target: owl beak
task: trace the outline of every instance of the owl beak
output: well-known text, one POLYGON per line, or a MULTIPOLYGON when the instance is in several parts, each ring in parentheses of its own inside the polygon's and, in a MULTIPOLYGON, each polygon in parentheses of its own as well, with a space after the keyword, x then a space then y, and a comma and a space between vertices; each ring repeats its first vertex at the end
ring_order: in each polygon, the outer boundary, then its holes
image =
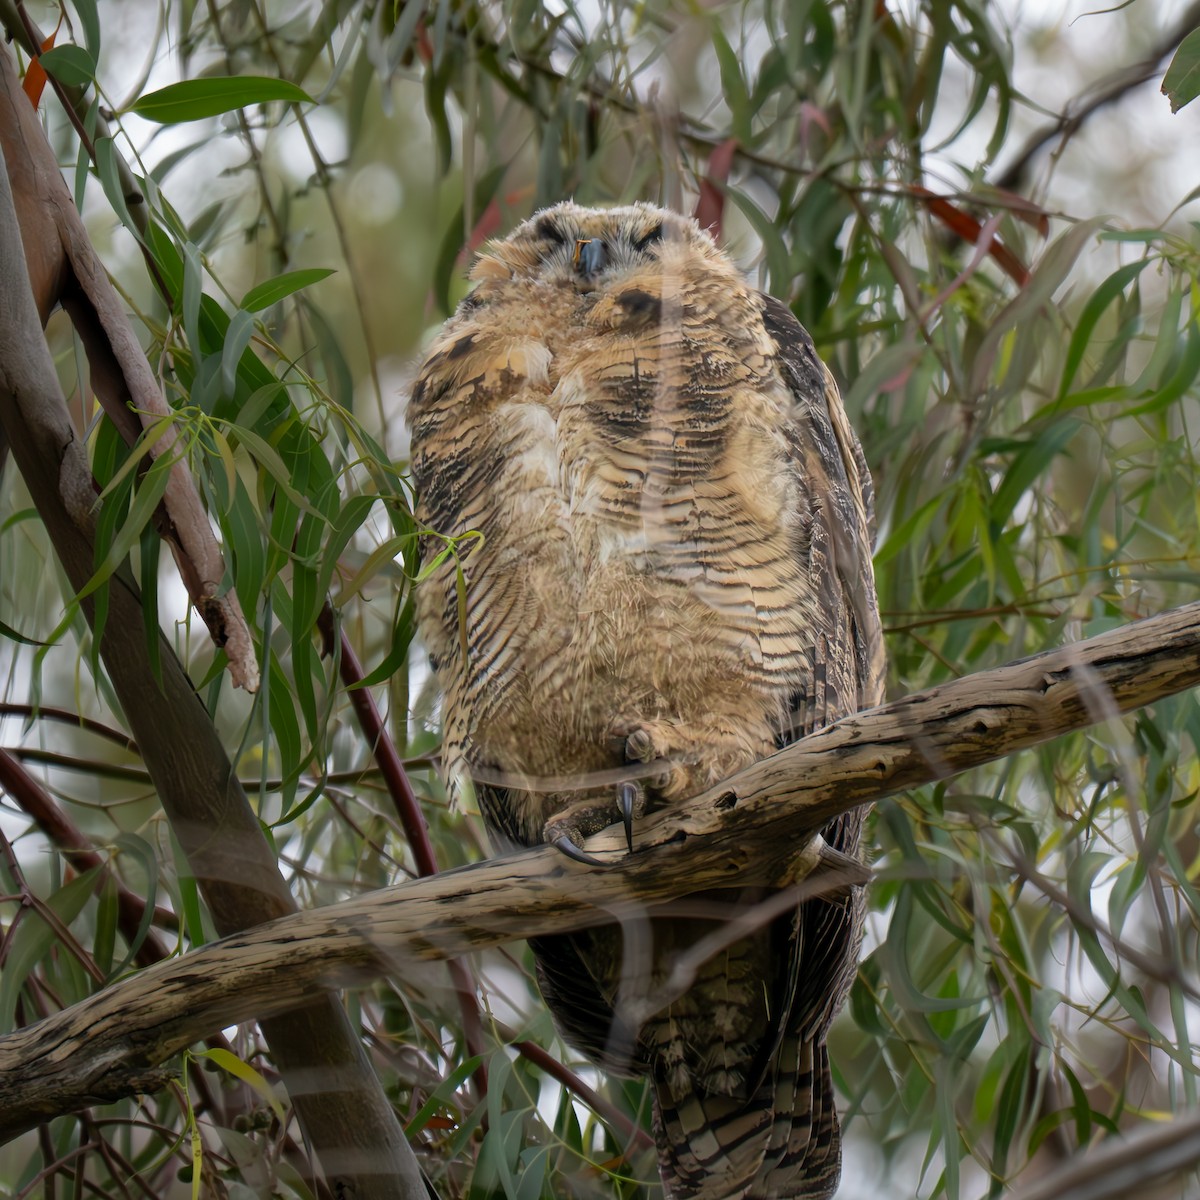
POLYGON ((573 265, 576 272, 587 278, 594 276, 607 265, 607 253, 603 241, 599 239, 578 239, 575 244, 575 248, 573 256, 573 265))

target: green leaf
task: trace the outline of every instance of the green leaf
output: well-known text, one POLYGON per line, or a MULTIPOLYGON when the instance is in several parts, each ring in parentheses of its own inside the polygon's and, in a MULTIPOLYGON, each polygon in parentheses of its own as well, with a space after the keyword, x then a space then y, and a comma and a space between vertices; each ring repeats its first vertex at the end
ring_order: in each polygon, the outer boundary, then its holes
POLYGON ((939 494, 923 504, 888 535, 887 539, 876 552, 874 561, 877 568, 884 565, 899 553, 921 537, 934 518, 943 503, 943 497, 939 494))
POLYGON ((1095 234, 1103 222, 1103 218, 1095 217, 1077 223, 1060 235, 1043 253, 1028 280, 1015 299, 993 318, 991 326, 981 344, 969 377, 967 387, 970 394, 981 393, 996 385, 989 378, 1001 353, 1001 343, 1014 331, 1018 338, 1032 339, 1037 327, 1037 319, 1043 307, 1051 301, 1053 294, 1066 278, 1085 245, 1095 234))
POLYGON ((491 1056, 489 1086, 486 1102, 489 1128, 481 1144, 477 1164, 477 1180, 481 1175, 491 1186, 491 1195, 498 1196, 501 1188, 507 1200, 516 1200, 517 1181, 514 1172, 519 1154, 520 1123, 525 1115, 521 1112, 505 1111, 502 1105, 506 1086, 512 1077, 512 1062, 503 1050, 491 1056), (500 1190, 495 1187, 495 1181, 500 1184, 500 1190))
MULTIPOLYGON (((133 473, 167 432, 175 418, 175 414, 166 414, 144 428, 135 447, 130 450, 121 438, 113 445, 106 445, 103 466, 97 457, 97 478, 104 484, 99 497, 101 511, 119 501, 119 493, 123 491, 127 495, 134 483, 133 473)), ((115 426, 108 423, 108 427, 115 433, 115 426)))
MULTIPOLYGON (((375 548, 353 575, 343 581, 337 595, 337 602, 343 606, 369 582, 383 571, 394 569, 394 560, 411 545, 413 538, 411 534, 407 534, 387 539, 375 548)), ((453 545, 448 545, 430 565, 430 573, 443 563, 453 552, 453 545)))
POLYGON ((1059 1066, 1068 1083, 1072 1097, 1072 1110, 1075 1120, 1078 1146, 1086 1146, 1090 1140, 1092 1131, 1092 1110, 1087 1094, 1073 1071, 1065 1061, 1060 1060, 1059 1066))
MULTIPOLYGON (((443 177, 453 165, 453 141, 449 111, 448 91, 454 74, 443 65, 440 69, 436 66, 424 72, 426 111, 433 132, 438 158, 438 174, 443 177)), ((443 8, 448 6, 443 2, 443 8)))
POLYGON ((175 297, 179 297, 182 287, 184 268, 182 254, 172 237, 158 220, 151 220, 147 230, 146 243, 156 267, 163 278, 171 295, 175 297))
MULTIPOLYGON (((433 294, 441 311, 448 315, 451 310, 450 288, 456 265, 464 248, 464 209, 461 205, 445 231, 439 248, 433 274, 433 294)), ((493 198, 503 179, 506 167, 501 164, 483 175, 476 184, 474 192, 474 212, 481 214, 493 198)))
POLYGON ((367 494, 348 497, 330 524, 328 539, 322 551, 322 559, 318 579, 317 590, 323 601, 330 589, 333 574, 338 565, 339 557, 362 525, 379 497, 367 494))
POLYGON ((120 178, 116 154, 111 137, 102 137, 95 140, 96 169, 106 196, 123 225, 141 242, 142 236, 129 211, 120 178))
POLYGON ((162 639, 159 626, 158 571, 162 539, 151 521, 145 525, 139 533, 141 602, 143 611, 143 624, 148 660, 153 676, 161 686, 162 681, 161 664, 162 639))
POLYGON ((249 396, 236 414, 236 420, 239 426, 252 429, 257 427, 261 419, 266 415, 268 424, 287 407, 285 385, 281 382, 277 381, 257 388, 249 396))
POLYGON ((309 564, 315 560, 320 549, 320 542, 326 526, 322 520, 307 516, 301 520, 296 537, 296 552, 293 560, 291 580, 292 606, 289 622, 292 654, 292 677, 295 696, 305 720, 310 737, 315 742, 318 738, 316 699, 312 684, 312 639, 315 625, 325 597, 318 589, 318 571, 309 564))
POLYGON ((1150 259, 1143 259, 1124 265, 1106 279, 1089 299, 1082 312, 1069 344, 1058 395, 1059 402, 1064 400, 1087 351, 1093 331, 1101 315, 1111 302, 1124 292, 1125 287, 1148 265, 1150 259))
POLYGON ((239 307, 250 312, 258 312, 276 303, 290 295, 319 281, 333 274, 333 269, 319 268, 312 268, 287 272, 266 281, 249 290, 243 298, 239 307))
POLYGON ((101 32, 96 0, 73 0, 73 5, 83 30, 84 42, 93 60, 98 58, 101 42, 101 32))
POLYGON ((97 966, 107 979, 111 979, 119 909, 117 881, 110 872, 106 878, 98 896, 95 933, 92 948, 92 954, 97 966))
POLYGON ((294 791, 294 779, 302 765, 301 760, 303 745, 288 674, 283 671, 276 655, 271 651, 268 671, 264 680, 264 688, 271 729, 278 750, 280 771, 291 788, 285 786, 284 792, 294 791))
POLYGON ((300 301, 303 307, 306 320, 312 326, 325 375, 326 389, 335 404, 346 409, 352 409, 354 405, 354 376, 343 350, 344 334, 332 325, 320 309, 303 296, 300 301))
POLYGON ((550 1147, 528 1147, 520 1156, 521 1173, 517 1191, 517 1200, 540 1200, 545 1179, 550 1151, 550 1147))
POLYGON ((207 939, 198 885, 186 858, 176 840, 172 837, 171 842, 179 893, 177 907, 182 917, 187 936, 193 948, 206 945, 207 939))
POLYGON ((386 655, 379 665, 360 682, 348 689, 373 686, 390 678, 398 672, 404 664, 415 630, 415 602, 410 591, 393 627, 392 642, 386 655))
POLYGON ((715 19, 712 28, 712 44, 717 57, 721 83, 721 93, 731 112, 733 136, 744 145, 751 141, 751 109, 750 100, 742 72, 742 65, 720 26, 715 19))
POLYGON ((46 643, 23 635, 3 621, 0 621, 0 637, 22 644, 32 646, 42 646, 48 644, 46 643))
POLYGON ((293 103, 315 103, 303 89, 284 80, 254 76, 237 76, 199 79, 176 83, 142 96, 127 110, 158 124, 174 124, 207 118, 252 105, 278 101, 293 103))
POLYGON ((414 35, 419 21, 426 14, 427 0, 404 0, 403 9, 388 41, 388 54, 391 61, 399 61, 407 51, 414 35))
POLYGON ((257 1070, 221 1046, 194 1052, 197 1059, 205 1059, 248 1085, 271 1109, 282 1126, 286 1123, 286 1114, 283 1107, 271 1086, 257 1070))
POLYGON ((40 519, 37 509, 33 507, 19 508, 0 523, 0 533, 5 533, 19 524, 26 521, 37 523, 40 519))
POLYGON ((1177 112, 1200 93, 1200 28, 1189 33, 1179 46, 1164 77, 1161 90, 1169 99, 1172 113, 1177 112))
POLYGON ((768 216, 749 197, 730 187, 726 193, 747 219, 762 242, 769 273, 769 291, 778 296, 785 296, 791 283, 791 268, 789 251, 778 229, 768 216))
POLYGON ((115 837, 115 843, 123 853, 136 859, 141 867, 145 882, 141 888, 137 889, 144 901, 145 906, 138 927, 129 943, 126 956, 112 974, 120 974, 130 965, 151 929, 157 900, 158 878, 158 864, 153 846, 143 838, 133 833, 126 832, 115 837))
POLYGON ((94 59, 87 49, 72 43, 46 50, 40 55, 38 60, 47 73, 66 85, 82 87, 94 82, 96 70, 94 59))
POLYGON ((1157 412, 1175 403, 1191 388, 1194 381, 1200 373, 1200 326, 1194 318, 1189 322, 1183 339, 1182 350, 1171 374, 1154 394, 1142 403, 1125 410, 1124 416, 1134 416, 1157 412))
POLYGON ((997 529, 1003 528, 1020 499, 1049 466, 1053 459, 1064 450, 1066 445, 1079 429, 1079 422, 1072 418, 1062 418, 1041 431, 1016 454, 992 500, 989 516, 997 529))
POLYGON ((223 540, 230 550, 234 582, 243 610, 252 615, 257 612, 266 572, 266 557, 263 545, 263 533, 258 515, 244 486, 239 477, 233 492, 218 515, 223 540))
POLYGON ((272 478, 282 493, 301 511, 313 515, 319 515, 305 497, 293 486, 291 476, 282 457, 267 441, 254 432, 243 427, 230 424, 230 433, 237 437, 272 478))
POLYGON ((203 283, 204 268, 199 249, 193 243, 189 242, 184 245, 184 269, 182 303, 182 313, 186 337, 197 367, 201 364, 203 355, 199 329, 199 321, 203 283))
POLYGON ((127 518, 114 536, 97 567, 96 572, 75 598, 80 600, 96 591, 121 566, 135 541, 139 539, 141 532, 149 523, 169 481, 174 457, 165 455, 155 460, 147 472, 133 499, 127 518))
POLYGON ((232 316, 222 351, 221 364, 221 384, 223 392, 231 396, 236 390, 237 372, 241 358, 248 345, 253 334, 255 320, 252 313, 240 307, 232 316))
POLYGON ((469 1058, 457 1065, 453 1071, 437 1085, 416 1113, 405 1126, 405 1136, 411 1139, 421 1133, 431 1118, 441 1109, 455 1107, 455 1094, 460 1086, 469 1078, 481 1062, 481 1057, 477 1055, 469 1058))
MULTIPOLYGON (((58 934, 34 911, 28 911, 10 938, 3 972, 0 976, 0 1032, 12 1031, 20 991, 30 973, 57 942, 58 934)), ((69 926, 81 912, 95 886, 97 875, 102 868, 96 867, 81 874, 46 899, 46 905, 64 926, 69 926)))
MULTIPOLYGON (((1030 1055, 1027 1051, 1013 1054, 1014 1059, 1005 1079, 994 1120, 994 1139, 991 1165, 995 1184, 1000 1183, 1006 1174, 1008 1152, 1015 1138, 1026 1110, 1022 1102, 1026 1093, 1031 1066, 1030 1055)), ((995 1185, 990 1195, 1000 1195, 995 1185)))

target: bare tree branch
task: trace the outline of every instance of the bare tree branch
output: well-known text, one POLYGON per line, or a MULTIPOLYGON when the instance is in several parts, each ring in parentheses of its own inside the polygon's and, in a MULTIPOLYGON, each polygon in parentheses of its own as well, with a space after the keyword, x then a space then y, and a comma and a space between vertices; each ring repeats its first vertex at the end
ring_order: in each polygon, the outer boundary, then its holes
MULTIPOLYGON (((4 151, 33 292, 43 325, 56 302, 62 304, 79 334, 87 353, 94 390, 122 435, 132 444, 144 429, 162 425, 172 415, 104 267, 90 241, 32 107, 22 91, 11 55, 0 49, 0 146, 4 151)), ((173 460, 163 498, 159 531, 170 546, 191 599, 217 644, 226 650, 234 684, 255 692, 259 681, 253 642, 234 590, 221 591, 226 567, 200 497, 183 458, 174 428, 168 423, 149 453, 173 460)))
POLYGON ((527 936, 559 933, 626 917, 701 890, 750 884, 789 885, 808 872, 801 886, 811 894, 842 873, 842 864, 823 864, 814 836, 832 817, 860 805, 968 769, 1092 724, 1098 712, 1126 712, 1200 684, 1200 602, 1073 645, 970 676, 842 720, 734 776, 678 809, 661 810, 639 823, 634 854, 625 854, 623 830, 616 826, 588 840, 587 853, 612 860, 611 870, 588 869, 546 847, 429 877, 315 911, 290 916, 146 970, 43 1022, 0 1039, 0 1137, 11 1136, 41 1119, 161 1083, 165 1060, 213 1028, 282 1012, 313 991, 362 980, 414 960, 440 960, 527 936))
POLYGON ((1051 140, 1061 135, 1060 150, 1090 116, 1102 108, 1119 100, 1131 90, 1157 76, 1163 59, 1175 50, 1187 35, 1200 25, 1200 3, 1193 3, 1182 13, 1177 21, 1155 42, 1147 56, 1140 62, 1113 72, 1093 83, 1082 97, 1067 105, 1057 119, 1032 133, 1018 152, 1016 157, 992 183, 995 187, 1011 191, 1020 189, 1032 159, 1051 140))

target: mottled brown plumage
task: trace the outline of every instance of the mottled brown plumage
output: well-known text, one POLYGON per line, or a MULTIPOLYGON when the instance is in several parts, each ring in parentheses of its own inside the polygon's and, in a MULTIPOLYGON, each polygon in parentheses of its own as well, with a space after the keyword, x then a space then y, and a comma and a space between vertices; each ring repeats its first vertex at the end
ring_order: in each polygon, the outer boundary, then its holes
MULTIPOLYGON (((450 778, 473 777, 484 818, 500 846, 582 838, 619 819, 611 768, 649 763, 636 808, 678 802, 813 728, 882 699, 883 655, 870 558, 871 482, 832 379, 787 307, 751 288, 696 224, 646 204, 600 212, 561 204, 484 249, 471 272, 477 286, 429 349, 409 407, 420 520, 441 535, 482 532, 482 542, 436 566, 419 590, 419 622, 443 692, 444 759, 450 778)), ((766 893, 750 888, 698 897, 709 907, 694 916, 653 918, 640 929, 609 928, 532 941, 543 993, 567 1039, 611 1069, 652 1076, 660 1167, 669 1197, 825 1197, 836 1188, 841 1154, 824 1035, 853 978, 861 925, 860 896, 814 898, 705 961, 687 990, 647 1013, 681 951, 766 893)), ((860 813, 829 825, 825 841, 850 855, 859 852, 860 813)), ((422 556, 430 564, 445 544, 428 536, 422 556)))

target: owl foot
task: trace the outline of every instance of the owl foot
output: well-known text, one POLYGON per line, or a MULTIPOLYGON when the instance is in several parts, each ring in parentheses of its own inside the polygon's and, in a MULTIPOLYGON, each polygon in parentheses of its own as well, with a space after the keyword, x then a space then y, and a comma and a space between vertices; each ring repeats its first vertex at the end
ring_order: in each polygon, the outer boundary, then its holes
POLYGON ((667 800, 686 793, 690 774, 679 762, 678 750, 679 732, 675 723, 668 721, 645 721, 635 718, 614 720, 608 727, 608 736, 628 763, 656 764, 662 759, 661 770, 645 781, 667 800))
POLYGON ((591 866, 606 867, 611 865, 588 854, 567 834, 563 834, 554 839, 552 844, 567 857, 583 864, 591 866))
POLYGON ((610 826, 618 815, 625 829, 628 848, 632 852, 632 828, 634 819, 645 812, 645 792, 639 783, 623 780, 615 789, 616 813, 611 800, 584 799, 560 811, 547 822, 543 829, 543 838, 546 843, 554 845, 567 856, 590 865, 610 865, 584 853, 582 843, 588 836, 610 826))

